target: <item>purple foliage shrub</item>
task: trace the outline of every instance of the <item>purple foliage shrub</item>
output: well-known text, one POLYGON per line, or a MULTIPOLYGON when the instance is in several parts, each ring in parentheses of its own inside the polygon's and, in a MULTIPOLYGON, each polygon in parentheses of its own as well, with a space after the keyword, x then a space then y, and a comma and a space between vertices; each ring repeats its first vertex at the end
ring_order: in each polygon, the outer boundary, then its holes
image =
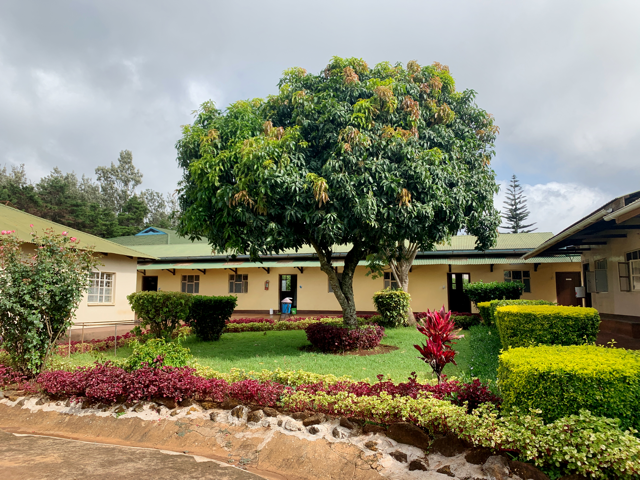
POLYGON ((305 330, 307 338, 312 345, 323 352, 339 352, 360 349, 370 349, 376 347, 380 342, 384 335, 384 328, 377 325, 368 325, 354 329, 321 323, 317 323, 309 326, 305 330))

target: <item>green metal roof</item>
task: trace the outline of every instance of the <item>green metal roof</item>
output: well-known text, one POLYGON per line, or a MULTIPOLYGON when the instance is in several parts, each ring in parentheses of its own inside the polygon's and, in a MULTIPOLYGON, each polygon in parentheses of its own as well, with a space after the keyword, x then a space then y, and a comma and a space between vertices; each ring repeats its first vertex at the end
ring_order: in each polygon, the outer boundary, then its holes
POLYGON ((131 246, 156 245, 179 245, 208 243, 208 239, 204 238, 199 241, 192 242, 187 238, 179 236, 175 230, 166 229, 157 227, 152 227, 157 230, 165 233, 163 234, 149 234, 125 236, 111 238, 110 241, 124 245, 131 246))
POLYGON ((15 230, 15 235, 22 241, 26 243, 30 243, 32 229, 29 225, 33 225, 33 230, 40 232, 50 228, 59 233, 66 231, 70 237, 77 237, 80 241, 79 246, 94 247, 95 251, 102 253, 108 253, 139 258, 155 258, 155 255, 150 255, 144 252, 132 249, 122 245, 75 229, 66 227, 62 225, 4 205, 0 205, 0 230, 15 230))
MULTIPOLYGON (((157 229, 168 232, 168 236, 160 235, 148 235, 124 237, 118 237, 111 240, 124 245, 133 245, 134 239, 141 239, 140 242, 151 242, 149 243, 136 243, 134 248, 148 255, 160 258, 173 259, 184 257, 189 259, 217 257, 221 259, 232 256, 230 252, 212 252, 212 248, 205 239, 198 242, 191 242, 187 239, 178 237, 174 231, 163 229, 157 229), (165 240, 170 243, 157 243, 165 240)), ((504 253, 508 250, 521 254, 535 248, 553 236, 551 232, 537 232, 535 233, 509 234, 498 234, 496 246, 486 251, 488 252, 504 253)), ((443 252, 456 252, 473 251, 475 255, 483 255, 482 252, 475 251, 476 236, 467 235, 454 236, 449 243, 437 245, 433 252, 420 252, 418 256, 425 255, 437 255, 443 252)), ((310 246, 306 245, 297 250, 291 249, 273 257, 292 255, 316 256, 315 250, 310 246)), ((350 245, 334 246, 334 253, 345 253, 349 251, 350 245)))
MULTIPOLYGON (((535 232, 533 233, 503 234, 498 234, 496 245, 487 251, 496 250, 515 250, 534 249, 554 235, 550 232, 535 232)), ((459 235, 452 237, 450 243, 436 245, 436 251, 465 250, 475 250, 476 237, 469 235, 459 235)))

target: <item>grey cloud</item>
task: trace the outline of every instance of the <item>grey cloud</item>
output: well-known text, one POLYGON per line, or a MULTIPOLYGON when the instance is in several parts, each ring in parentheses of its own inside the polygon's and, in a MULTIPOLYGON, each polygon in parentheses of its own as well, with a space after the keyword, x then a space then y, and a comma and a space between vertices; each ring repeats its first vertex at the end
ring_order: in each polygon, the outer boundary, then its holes
POLYGON ((144 187, 166 191, 174 188, 179 175, 173 146, 197 105, 212 96, 220 107, 241 98, 261 97, 274 92, 282 69, 296 65, 319 72, 333 55, 363 57, 370 63, 416 60, 423 65, 437 60, 450 66, 459 88, 474 88, 479 105, 495 115, 501 128, 494 165, 500 179, 515 172, 525 184, 576 183, 612 196, 640 186, 637 152, 640 145, 640 118, 637 113, 640 96, 640 4, 633 1, 442 2, 412 1, 240 2, 185 1, 90 2, 72 0, 40 2, 4 1, 0 7, 0 163, 25 163, 32 178, 57 167, 91 175, 96 166, 115 161, 120 150, 132 149, 136 165, 145 173, 144 187))

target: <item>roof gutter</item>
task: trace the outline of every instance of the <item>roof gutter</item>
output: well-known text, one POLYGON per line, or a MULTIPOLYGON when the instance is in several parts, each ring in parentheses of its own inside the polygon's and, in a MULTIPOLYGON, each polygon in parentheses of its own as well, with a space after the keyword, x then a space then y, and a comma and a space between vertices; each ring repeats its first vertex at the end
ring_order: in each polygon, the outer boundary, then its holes
POLYGON ((640 209, 640 199, 639 199, 605 216, 603 219, 607 221, 616 220, 620 217, 637 209, 640 209))
POLYGON ((610 213, 610 209, 601 209, 588 217, 568 228, 562 232, 548 240, 529 253, 526 253, 522 258, 526 260, 539 255, 544 251, 576 233, 598 222, 606 215, 610 213))

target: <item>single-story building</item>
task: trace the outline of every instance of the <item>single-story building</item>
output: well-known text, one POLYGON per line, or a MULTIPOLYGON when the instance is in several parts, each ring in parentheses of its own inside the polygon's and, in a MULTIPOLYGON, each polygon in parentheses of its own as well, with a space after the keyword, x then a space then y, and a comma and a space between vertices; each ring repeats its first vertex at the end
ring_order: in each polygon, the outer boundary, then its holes
POLYGON ((92 285, 76 311, 75 323, 95 323, 133 321, 134 316, 126 297, 136 291, 138 259, 150 260, 154 257, 117 243, 82 232, 4 205, 0 205, 0 230, 15 230, 15 235, 24 242, 24 248, 32 248, 31 239, 31 231, 41 233, 45 230, 51 228, 57 233, 67 232, 68 236, 78 238, 80 246, 92 246, 97 253, 101 254, 101 265, 96 269, 91 278, 92 285))
MULTIPOLYGON (((324 314, 337 313, 341 310, 313 249, 309 247, 261 257, 261 262, 253 262, 246 256, 231 257, 224 253, 214 252, 206 240, 194 242, 179 237, 174 231, 158 228, 147 228, 136 235, 111 239, 117 243, 133 248, 156 260, 139 262, 137 290, 179 291, 209 295, 238 295, 237 313, 267 313, 278 310, 283 299, 290 296, 299 314, 324 314)), ((524 234, 500 234, 496 246, 484 252, 475 251, 475 236, 456 236, 447 245, 440 245, 433 251, 418 253, 409 276, 409 292, 412 296, 412 308, 416 311, 444 307, 459 312, 470 312, 472 307, 462 288, 464 283, 481 280, 485 282, 521 280, 526 284, 525 298, 575 303, 574 299, 563 289, 567 287, 561 280, 568 275, 580 276, 580 256, 573 253, 562 256, 537 256, 525 260, 521 257, 552 237, 552 233, 528 233, 524 234)), ((354 289, 358 312, 375 312, 372 299, 374 292, 396 284, 390 271, 375 279, 367 273, 366 262, 361 262, 355 272, 354 289)), ((333 263, 339 272, 344 263, 339 258, 346 256, 347 248, 337 247, 333 263)))
POLYGON ((569 254, 581 254, 581 269, 583 280, 586 285, 585 291, 578 291, 584 298, 584 305, 598 310, 603 321, 602 330, 640 338, 640 190, 612 200, 527 253, 522 257, 527 261, 538 256, 563 258, 569 254))

